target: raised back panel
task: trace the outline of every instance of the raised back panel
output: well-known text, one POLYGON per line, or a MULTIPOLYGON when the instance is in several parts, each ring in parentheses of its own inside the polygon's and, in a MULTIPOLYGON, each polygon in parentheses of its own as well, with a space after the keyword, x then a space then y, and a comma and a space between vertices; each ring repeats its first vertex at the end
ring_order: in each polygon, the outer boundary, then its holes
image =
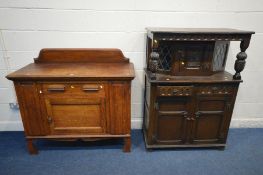
POLYGON ((97 63, 114 63, 129 62, 129 59, 125 58, 121 50, 117 49, 101 49, 103 48, 81 49, 82 48, 70 49, 57 48, 55 49, 42 49, 39 54, 38 58, 35 58, 35 63, 79 63, 83 62, 88 63, 96 62, 97 63))

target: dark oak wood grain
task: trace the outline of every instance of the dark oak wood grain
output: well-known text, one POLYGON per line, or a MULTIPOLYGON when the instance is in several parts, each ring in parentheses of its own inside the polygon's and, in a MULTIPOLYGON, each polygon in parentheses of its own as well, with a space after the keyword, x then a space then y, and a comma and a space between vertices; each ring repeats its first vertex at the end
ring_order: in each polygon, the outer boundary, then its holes
MULTIPOLYGON (((233 76, 234 79, 239 80, 241 79, 241 73, 245 66, 247 55, 244 51, 249 47, 251 36, 256 32, 233 29, 221 28, 153 28, 147 28, 147 51, 146 55, 147 69, 153 73, 163 73, 168 75, 199 76, 205 75, 209 76, 215 73, 223 71, 225 66, 230 41, 240 41, 240 51, 237 55, 237 59, 234 67, 236 72, 233 76)), ((152 74, 151 79, 156 79, 155 74, 152 74)))
POLYGON ((147 43, 146 59, 147 66, 144 71, 145 75, 144 117, 143 126, 144 136, 146 148, 201 147, 209 147, 224 148, 226 144, 227 136, 237 93, 239 85, 242 81, 240 73, 244 68, 247 56, 245 52, 249 45, 251 35, 256 32, 231 29, 222 29, 194 28, 190 29, 180 28, 147 28, 147 43), (236 73, 233 75, 225 71, 225 65, 230 41, 240 41, 240 51, 237 55, 237 59, 235 63, 235 69, 236 73))
POLYGON ((75 141, 74 140, 81 139, 85 141, 114 138, 124 138, 124 143, 123 152, 129 152, 131 147, 130 132, 130 123, 131 101, 130 96, 131 80, 135 77, 133 64, 129 63, 129 59, 125 58, 120 50, 116 49, 44 49, 40 51, 39 58, 33 63, 17 71, 7 75, 7 78, 14 81, 27 141, 28 149, 30 154, 37 154, 37 150, 33 143, 34 139, 50 139, 75 141))
POLYGON ((238 87, 240 82, 238 81, 227 82, 227 80, 217 80, 209 82, 200 80, 196 81, 192 76, 192 82, 189 76, 186 83, 182 82, 158 82, 158 79, 154 82, 146 76, 146 84, 148 84, 145 89, 145 99, 144 130, 147 148, 187 147, 218 147, 218 145, 225 146, 227 135, 238 87))

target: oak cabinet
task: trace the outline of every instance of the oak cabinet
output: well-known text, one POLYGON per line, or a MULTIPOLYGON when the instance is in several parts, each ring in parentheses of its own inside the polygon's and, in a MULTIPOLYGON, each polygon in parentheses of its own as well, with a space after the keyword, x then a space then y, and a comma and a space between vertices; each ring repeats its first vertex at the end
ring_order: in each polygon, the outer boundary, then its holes
POLYGON ((229 127, 239 85, 242 82, 240 72, 244 69, 246 56, 245 50, 248 48, 251 36, 255 32, 230 29, 191 29, 169 28, 147 28, 147 35, 145 79, 144 114, 143 127, 146 148, 198 147, 217 147, 224 148, 226 144, 229 127), (233 75, 224 70, 230 41, 241 41, 240 47, 241 51, 237 55, 237 59, 235 63, 235 69, 236 73, 233 75))
POLYGON ((121 51, 117 49, 43 49, 35 62, 15 72, 8 75, 7 78, 14 81, 16 92, 29 150, 30 153, 37 153, 37 150, 33 144, 33 139, 40 139, 73 140, 81 139, 85 140, 94 140, 110 138, 124 138, 124 151, 129 153, 131 144, 130 137, 130 108, 131 102, 130 95, 131 81, 134 77, 134 70, 133 65, 128 59, 124 57, 121 51))
POLYGON ((207 84, 203 86, 199 84, 193 84, 185 86, 173 86, 157 85, 149 83, 146 76, 146 82, 151 88, 146 89, 146 94, 149 94, 151 101, 145 101, 145 113, 144 128, 147 147, 151 148, 158 147, 182 147, 186 146, 190 147, 201 146, 224 146, 226 139, 236 93, 238 88, 238 84, 217 84, 207 84), (152 100, 155 105, 150 105, 152 100), (220 89, 217 91, 212 89, 220 89))

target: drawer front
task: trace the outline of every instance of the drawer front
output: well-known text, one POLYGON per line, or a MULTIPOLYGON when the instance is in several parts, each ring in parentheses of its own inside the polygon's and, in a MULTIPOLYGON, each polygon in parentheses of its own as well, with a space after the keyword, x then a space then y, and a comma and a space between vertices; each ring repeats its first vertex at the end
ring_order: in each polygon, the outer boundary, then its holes
POLYGON ((106 87, 105 83, 95 82, 89 83, 91 82, 83 83, 72 83, 68 82, 70 83, 46 83, 42 84, 42 93, 44 93, 46 95, 52 95, 50 96, 56 95, 60 95, 58 96, 65 95, 79 95, 83 96, 87 95, 89 96, 93 95, 100 96, 105 96, 105 87, 106 87))
POLYGON ((210 85, 206 86, 199 86, 197 92, 198 95, 230 95, 234 93, 234 87, 230 85, 210 85))
POLYGON ((193 93, 193 86, 158 86, 157 89, 157 95, 160 96, 191 96, 193 93))

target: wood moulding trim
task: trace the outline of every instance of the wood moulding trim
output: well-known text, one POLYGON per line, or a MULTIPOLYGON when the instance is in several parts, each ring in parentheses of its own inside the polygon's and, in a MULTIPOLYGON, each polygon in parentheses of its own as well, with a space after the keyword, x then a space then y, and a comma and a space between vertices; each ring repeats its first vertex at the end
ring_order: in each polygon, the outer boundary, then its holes
POLYGON ((223 34, 169 34, 156 34, 155 33, 154 38, 158 40, 169 41, 241 41, 244 39, 244 35, 240 34, 235 35, 223 34))
POLYGON ((64 138, 68 139, 81 138, 117 138, 130 137, 130 134, 118 135, 104 134, 106 135, 102 134, 87 135, 83 135, 79 134, 81 135, 55 135, 39 136, 26 136, 27 139, 35 139, 39 138, 42 139, 40 138, 47 139, 54 139, 59 138, 64 139, 64 138))
POLYGON ((119 81, 132 80, 134 79, 134 75, 133 77, 54 77, 47 77, 49 76, 43 77, 22 77, 16 76, 18 77, 10 77, 12 78, 7 77, 8 79, 18 81, 28 81, 32 82, 33 81, 50 81, 48 80, 57 81, 106 81, 114 79, 114 80, 119 81))

